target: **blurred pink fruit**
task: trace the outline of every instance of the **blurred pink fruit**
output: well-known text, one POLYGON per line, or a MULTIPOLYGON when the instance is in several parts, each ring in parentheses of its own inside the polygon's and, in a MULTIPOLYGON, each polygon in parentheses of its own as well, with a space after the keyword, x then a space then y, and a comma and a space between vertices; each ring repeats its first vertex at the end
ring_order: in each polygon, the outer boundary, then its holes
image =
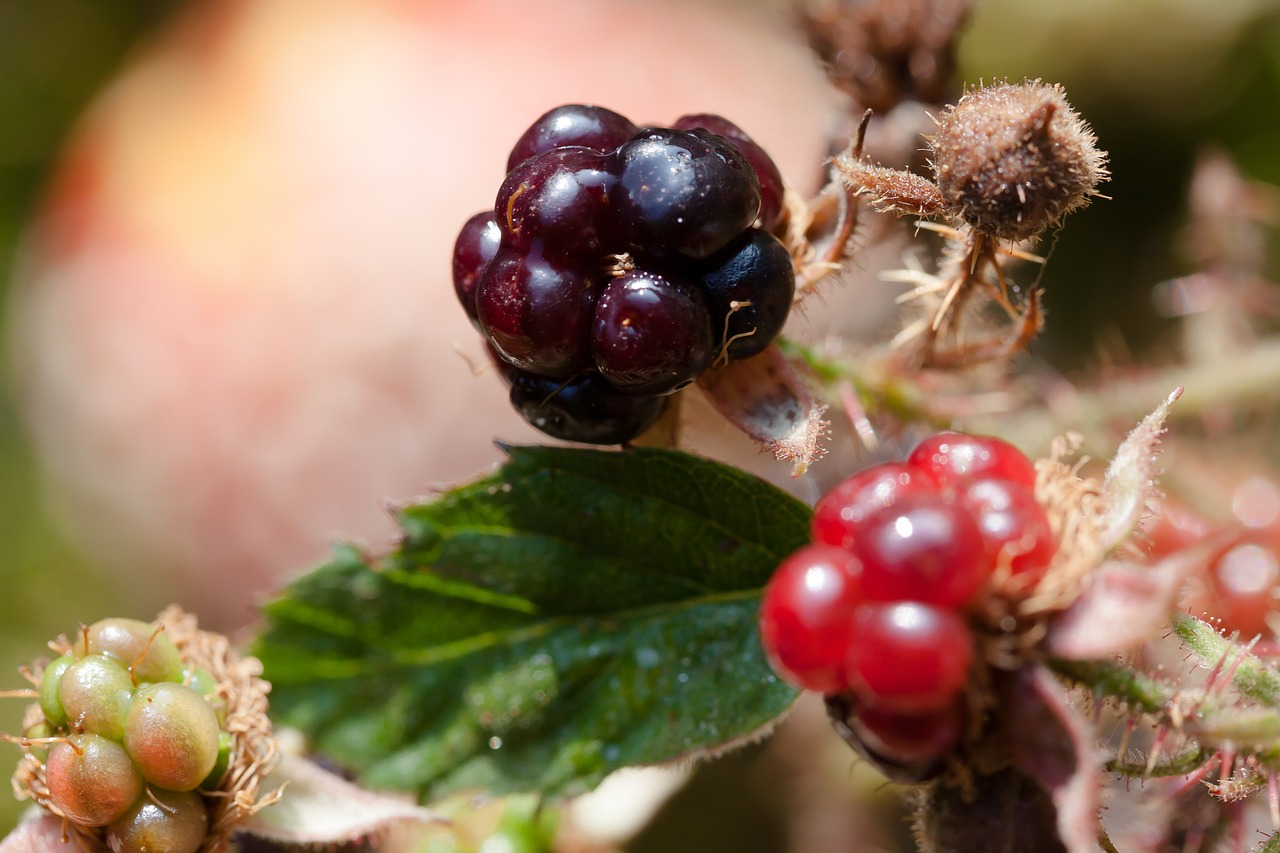
POLYGON ((508 408, 501 383, 468 367, 485 363, 480 342, 454 301, 449 275, 452 240, 466 217, 493 202, 509 147, 528 123, 554 104, 575 101, 603 103, 643 122, 666 123, 682 113, 712 111, 730 116, 772 152, 791 182, 808 190, 816 178, 833 97, 789 28, 752 7, 677 0, 549 0, 535 4, 409 0, 227 0, 195 5, 102 95, 72 139, 30 240, 12 316, 24 406, 73 534, 94 556, 172 594, 221 629, 246 622, 252 604, 286 575, 322 560, 334 535, 382 544, 394 531, 383 502, 409 499, 437 484, 467 478, 498 458, 492 440, 539 441, 508 408))

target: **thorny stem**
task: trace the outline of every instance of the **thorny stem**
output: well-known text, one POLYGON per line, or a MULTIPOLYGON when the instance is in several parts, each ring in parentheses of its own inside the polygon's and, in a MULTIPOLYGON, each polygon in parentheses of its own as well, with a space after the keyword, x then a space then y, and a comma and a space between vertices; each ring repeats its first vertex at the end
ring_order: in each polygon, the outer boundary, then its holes
POLYGON ((1091 691, 1097 697, 1109 697, 1125 703, 1132 712, 1149 715, 1157 721, 1162 732, 1175 732, 1194 741, 1194 746, 1156 764, 1154 754, 1148 762, 1132 761, 1122 755, 1111 761, 1107 768, 1122 775, 1140 777, 1184 775, 1209 760, 1219 749, 1248 755, 1268 767, 1280 762, 1280 674, 1236 642, 1221 635, 1213 626, 1184 613, 1173 619, 1172 631, 1212 672, 1204 690, 1189 693, 1153 679, 1119 660, 1075 661, 1051 659, 1045 662, 1059 675, 1091 691), (1236 698, 1222 690, 1229 683, 1236 698))
POLYGON ((848 360, 828 358, 814 349, 787 339, 780 339, 778 343, 784 355, 803 364, 820 382, 824 389, 835 388, 843 381, 851 384, 867 414, 875 416, 888 416, 900 421, 916 423, 924 422, 940 428, 946 427, 953 420, 948 413, 930 407, 930 399, 917 384, 909 379, 889 372, 867 369, 867 362, 860 365, 848 360))
POLYGON ((1123 776, 1139 779, 1186 776, 1204 765, 1213 756, 1213 751, 1197 747, 1179 753, 1170 759, 1151 766, 1147 759, 1135 760, 1118 757, 1106 763, 1106 770, 1123 776))
POLYGON ((1187 614, 1180 614, 1173 620, 1173 631, 1192 652, 1212 666, 1222 662, 1224 667, 1237 666, 1232 682, 1240 694, 1273 708, 1280 707, 1280 674, 1252 655, 1245 652, 1234 642, 1224 637, 1212 626, 1187 614), (1237 655, 1244 655, 1243 659, 1237 659, 1237 655))
POLYGON ((1074 661, 1058 659, 1049 659, 1048 664, 1058 674, 1092 690, 1095 695, 1111 697, 1123 701, 1133 710, 1151 714, 1161 714, 1175 697, 1176 692, 1172 687, 1150 678, 1121 663, 1101 660, 1087 661, 1074 661))
POLYGON ((1104 829, 1099 826, 1099 832, 1098 843, 1100 848, 1106 853, 1120 853, 1112 842, 1104 829))
POLYGON ((1273 745, 1280 741, 1280 714, 1274 709, 1233 709, 1228 713, 1215 714, 1188 722, 1187 729, 1210 742, 1256 745, 1269 744, 1273 745))

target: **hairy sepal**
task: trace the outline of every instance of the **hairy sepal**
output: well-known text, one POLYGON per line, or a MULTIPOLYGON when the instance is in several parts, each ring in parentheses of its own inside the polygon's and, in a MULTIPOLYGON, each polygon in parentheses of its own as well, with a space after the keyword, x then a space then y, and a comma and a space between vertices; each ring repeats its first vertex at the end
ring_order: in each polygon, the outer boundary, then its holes
POLYGON ((1053 656, 1068 660, 1091 660, 1134 651, 1162 632, 1176 608, 1178 595, 1184 584, 1195 573, 1203 570, 1237 541, 1238 533, 1227 531, 1197 545, 1177 551, 1154 565, 1117 561, 1105 562, 1090 578, 1087 587, 1074 603, 1055 618, 1046 639, 1046 649, 1053 656))
POLYGON ((1137 528, 1154 490, 1157 473, 1156 461, 1160 438, 1164 432, 1164 424, 1170 408, 1184 392, 1179 386, 1127 436, 1110 463, 1103 480, 1102 493, 1106 508, 1100 526, 1100 546, 1108 551, 1125 542, 1137 528))
POLYGON ((825 453, 821 443, 830 426, 823 417, 826 407, 815 399, 812 392, 775 343, 757 356, 707 371, 699 380, 699 386, 717 411, 759 445, 780 459, 793 462, 792 476, 800 476, 825 453))

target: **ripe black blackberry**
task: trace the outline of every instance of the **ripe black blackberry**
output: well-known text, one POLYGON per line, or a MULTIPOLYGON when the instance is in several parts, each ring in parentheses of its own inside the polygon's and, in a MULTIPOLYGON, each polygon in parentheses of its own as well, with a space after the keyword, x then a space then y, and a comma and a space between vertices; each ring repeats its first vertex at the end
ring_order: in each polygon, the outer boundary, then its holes
POLYGON ((771 232, 782 226, 783 179, 769 156, 734 123, 713 114, 684 115, 673 127, 637 127, 624 117, 596 106, 569 104, 547 112, 526 130, 514 147, 493 210, 476 214, 465 224, 454 246, 454 290, 471 320, 482 332, 510 387, 511 402, 529 424, 558 439, 596 444, 629 442, 654 423, 666 405, 662 398, 692 383, 712 364, 752 357, 765 349, 784 325, 794 293, 794 273, 789 252, 771 232))
POLYGON ((500 231, 492 211, 483 211, 471 217, 463 226, 455 242, 452 269, 455 294, 473 324, 479 329, 475 295, 476 284, 480 275, 499 249, 500 231))
POLYGON ((495 217, 500 229, 503 246, 529 252, 536 251, 535 243, 540 243, 542 253, 568 264, 580 261, 587 263, 599 259, 609 244, 610 198, 618 182, 615 156, 581 148, 560 148, 526 159, 509 174, 500 187, 495 206, 495 217))
POLYGON ((477 313, 482 330, 502 358, 517 368, 546 376, 567 377, 589 365, 588 335, 595 304, 593 288, 597 285, 587 274, 544 258, 538 253, 524 254, 504 246, 487 265, 476 284, 477 313))

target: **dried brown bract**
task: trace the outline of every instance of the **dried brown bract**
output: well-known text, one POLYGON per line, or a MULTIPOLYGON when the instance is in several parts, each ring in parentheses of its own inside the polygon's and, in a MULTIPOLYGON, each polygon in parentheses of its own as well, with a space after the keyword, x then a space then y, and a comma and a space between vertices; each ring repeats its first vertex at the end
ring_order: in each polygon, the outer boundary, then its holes
POLYGON ((946 202, 935 184, 924 177, 909 171, 893 169, 872 163, 856 155, 843 157, 838 164, 850 185, 857 188, 857 194, 878 211, 926 217, 935 216, 946 211, 946 202))
POLYGON ((929 140, 938 187, 949 214, 987 236, 1014 241, 1029 239, 1058 224, 1066 213, 1086 205, 1108 175, 1105 154, 1097 148, 1095 135, 1065 99, 1060 86, 1033 81, 1016 84, 1002 84, 969 91, 939 118, 937 131, 929 140))
POLYGON ((833 84, 850 95, 858 106, 884 113, 905 102, 940 103, 945 97, 954 65, 954 42, 970 11, 970 0, 818 0, 799 4, 798 12, 802 27, 814 52, 823 62, 833 84))
POLYGON ((1038 332, 1044 320, 1037 289, 1031 288, 1015 304, 1006 270, 1010 258, 1042 262, 1017 245, 1057 225, 1065 214, 1088 203, 1108 174, 1094 134, 1066 102, 1060 87, 1031 81, 974 89, 941 115, 936 133, 928 138, 935 175, 933 181, 915 173, 872 164, 861 154, 869 111, 852 146, 836 163, 851 190, 881 212, 951 220, 933 227, 949 239, 935 275, 916 268, 885 276, 915 286, 906 299, 920 306, 923 317, 907 324, 894 343, 905 350, 907 366, 950 369, 1004 359, 1022 349, 1038 332), (1007 319, 1007 329, 993 328, 983 312, 988 305, 997 306, 1007 319))

